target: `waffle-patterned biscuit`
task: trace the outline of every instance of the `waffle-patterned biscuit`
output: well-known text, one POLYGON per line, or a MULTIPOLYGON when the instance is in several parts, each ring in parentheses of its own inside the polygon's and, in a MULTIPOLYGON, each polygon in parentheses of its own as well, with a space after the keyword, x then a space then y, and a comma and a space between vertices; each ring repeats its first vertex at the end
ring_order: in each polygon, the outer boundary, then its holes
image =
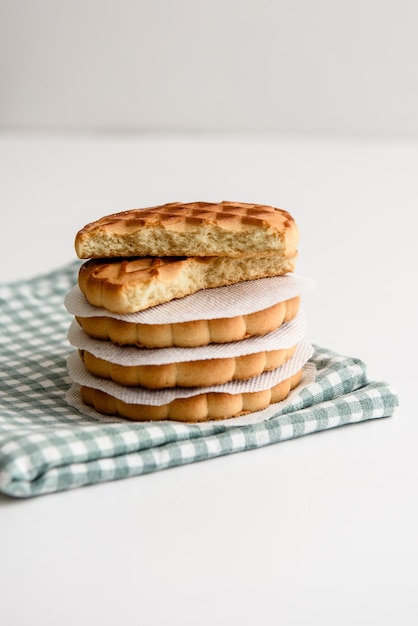
POLYGON ((299 237, 298 228, 293 218, 287 211, 263 205, 224 201, 219 203, 196 202, 184 204, 179 202, 143 209, 135 209, 109 215, 87 225, 76 234, 75 247, 78 256, 83 259, 113 257, 152 256, 250 256, 275 254, 286 258, 294 257, 299 237))
POLYGON ((152 406, 126 403, 105 392, 81 385, 81 397, 86 404, 93 407, 102 414, 117 416, 137 421, 162 420, 170 420, 186 422, 200 422, 209 420, 224 419, 234 417, 266 408, 270 404, 284 400, 299 383, 302 377, 302 369, 289 378, 279 383, 270 389, 263 391, 234 394, 210 392, 187 398, 178 398, 167 404, 160 406, 152 406))
POLYGON ((247 280, 280 275, 294 270, 295 258, 283 259, 279 257, 261 257, 241 258, 219 257, 167 257, 161 258, 143 257, 131 259, 92 259, 83 264, 79 271, 78 284, 90 304, 121 314, 137 312, 162 303, 194 293, 202 289, 224 286, 247 280))
POLYGON ((175 387, 197 387, 221 384, 236 380, 245 380, 277 368, 294 355, 297 345, 290 348, 267 351, 242 356, 192 361, 155 365, 120 365, 100 358, 85 350, 79 350, 79 354, 89 372, 101 378, 109 379, 123 386, 141 386, 151 389, 157 389, 175 387))
POLYGON ((207 345, 211 343, 227 343, 241 340, 253 336, 260 336, 271 332, 293 319, 298 312, 300 303, 300 295, 254 313, 227 318, 182 322, 170 324, 146 324, 129 322, 111 317, 75 317, 87 335, 97 339, 108 340, 120 345, 135 345, 139 347, 155 348, 176 347, 195 347, 207 345))

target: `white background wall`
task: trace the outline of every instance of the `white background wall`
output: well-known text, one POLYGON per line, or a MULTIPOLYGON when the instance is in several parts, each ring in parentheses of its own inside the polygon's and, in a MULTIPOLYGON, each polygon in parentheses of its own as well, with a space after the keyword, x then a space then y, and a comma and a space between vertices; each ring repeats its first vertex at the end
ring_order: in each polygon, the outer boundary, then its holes
POLYGON ((0 128, 21 128, 139 130, 228 130, 408 136, 418 135, 418 2, 414 0, 40 0, 0 0, 0 128))

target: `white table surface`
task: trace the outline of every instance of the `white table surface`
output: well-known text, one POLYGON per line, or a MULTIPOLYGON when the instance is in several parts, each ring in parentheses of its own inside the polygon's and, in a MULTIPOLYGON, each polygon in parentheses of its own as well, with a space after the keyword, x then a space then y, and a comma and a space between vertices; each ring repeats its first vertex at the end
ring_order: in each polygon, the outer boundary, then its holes
POLYGON ((190 625, 379 626, 410 626, 418 624, 418 608, 415 597, 418 582, 417 493, 418 482, 416 384, 417 321, 415 304, 417 232, 418 141, 346 140, 319 138, 174 136, 22 135, 0 134, 1 281, 14 281, 56 269, 75 259, 74 234, 86 223, 111 212, 171 201, 229 199, 278 205, 293 213, 301 232, 297 272, 315 279, 318 287, 303 298, 312 342, 367 361, 370 379, 390 381, 399 392, 401 405, 394 417, 331 430, 265 448, 126 480, 20 501, 0 496, 0 622, 3 626, 98 624, 190 625))

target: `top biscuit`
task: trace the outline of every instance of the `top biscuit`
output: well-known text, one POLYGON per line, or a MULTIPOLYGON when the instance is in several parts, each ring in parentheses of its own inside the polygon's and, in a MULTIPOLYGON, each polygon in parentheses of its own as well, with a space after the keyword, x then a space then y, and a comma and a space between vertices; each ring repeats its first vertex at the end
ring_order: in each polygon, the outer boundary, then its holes
POLYGON ((97 258, 147 256, 211 256, 248 257, 260 255, 278 255, 286 258, 294 256, 299 238, 298 228, 293 218, 287 211, 263 205, 224 201, 219 203, 195 202, 186 204, 177 202, 144 209, 135 209, 109 215, 87 225, 76 234, 75 247, 78 257, 82 259, 97 258))

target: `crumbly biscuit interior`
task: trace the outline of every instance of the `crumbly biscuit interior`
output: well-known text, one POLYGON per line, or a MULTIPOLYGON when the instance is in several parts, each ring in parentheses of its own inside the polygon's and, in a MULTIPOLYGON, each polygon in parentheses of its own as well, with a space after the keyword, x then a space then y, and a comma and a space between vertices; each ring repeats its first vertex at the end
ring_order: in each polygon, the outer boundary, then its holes
POLYGON ((230 285, 238 282, 282 274, 293 271, 296 258, 284 259, 280 257, 259 257, 241 258, 219 257, 190 257, 177 259, 153 259, 153 263, 149 263, 149 259, 139 259, 127 260, 113 259, 109 262, 105 260, 90 260, 80 268, 78 286, 92 305, 105 308, 113 313, 133 313, 178 298, 190 295, 200 290, 230 285))
POLYGON ((76 236, 75 246, 78 256, 83 259, 122 256, 171 256, 175 255, 198 256, 253 256, 259 254, 279 254, 286 257, 294 255, 299 238, 298 228, 292 216, 284 210, 266 206, 240 203, 223 202, 221 203, 178 203, 147 209, 135 209, 111 215, 86 225, 76 236))

